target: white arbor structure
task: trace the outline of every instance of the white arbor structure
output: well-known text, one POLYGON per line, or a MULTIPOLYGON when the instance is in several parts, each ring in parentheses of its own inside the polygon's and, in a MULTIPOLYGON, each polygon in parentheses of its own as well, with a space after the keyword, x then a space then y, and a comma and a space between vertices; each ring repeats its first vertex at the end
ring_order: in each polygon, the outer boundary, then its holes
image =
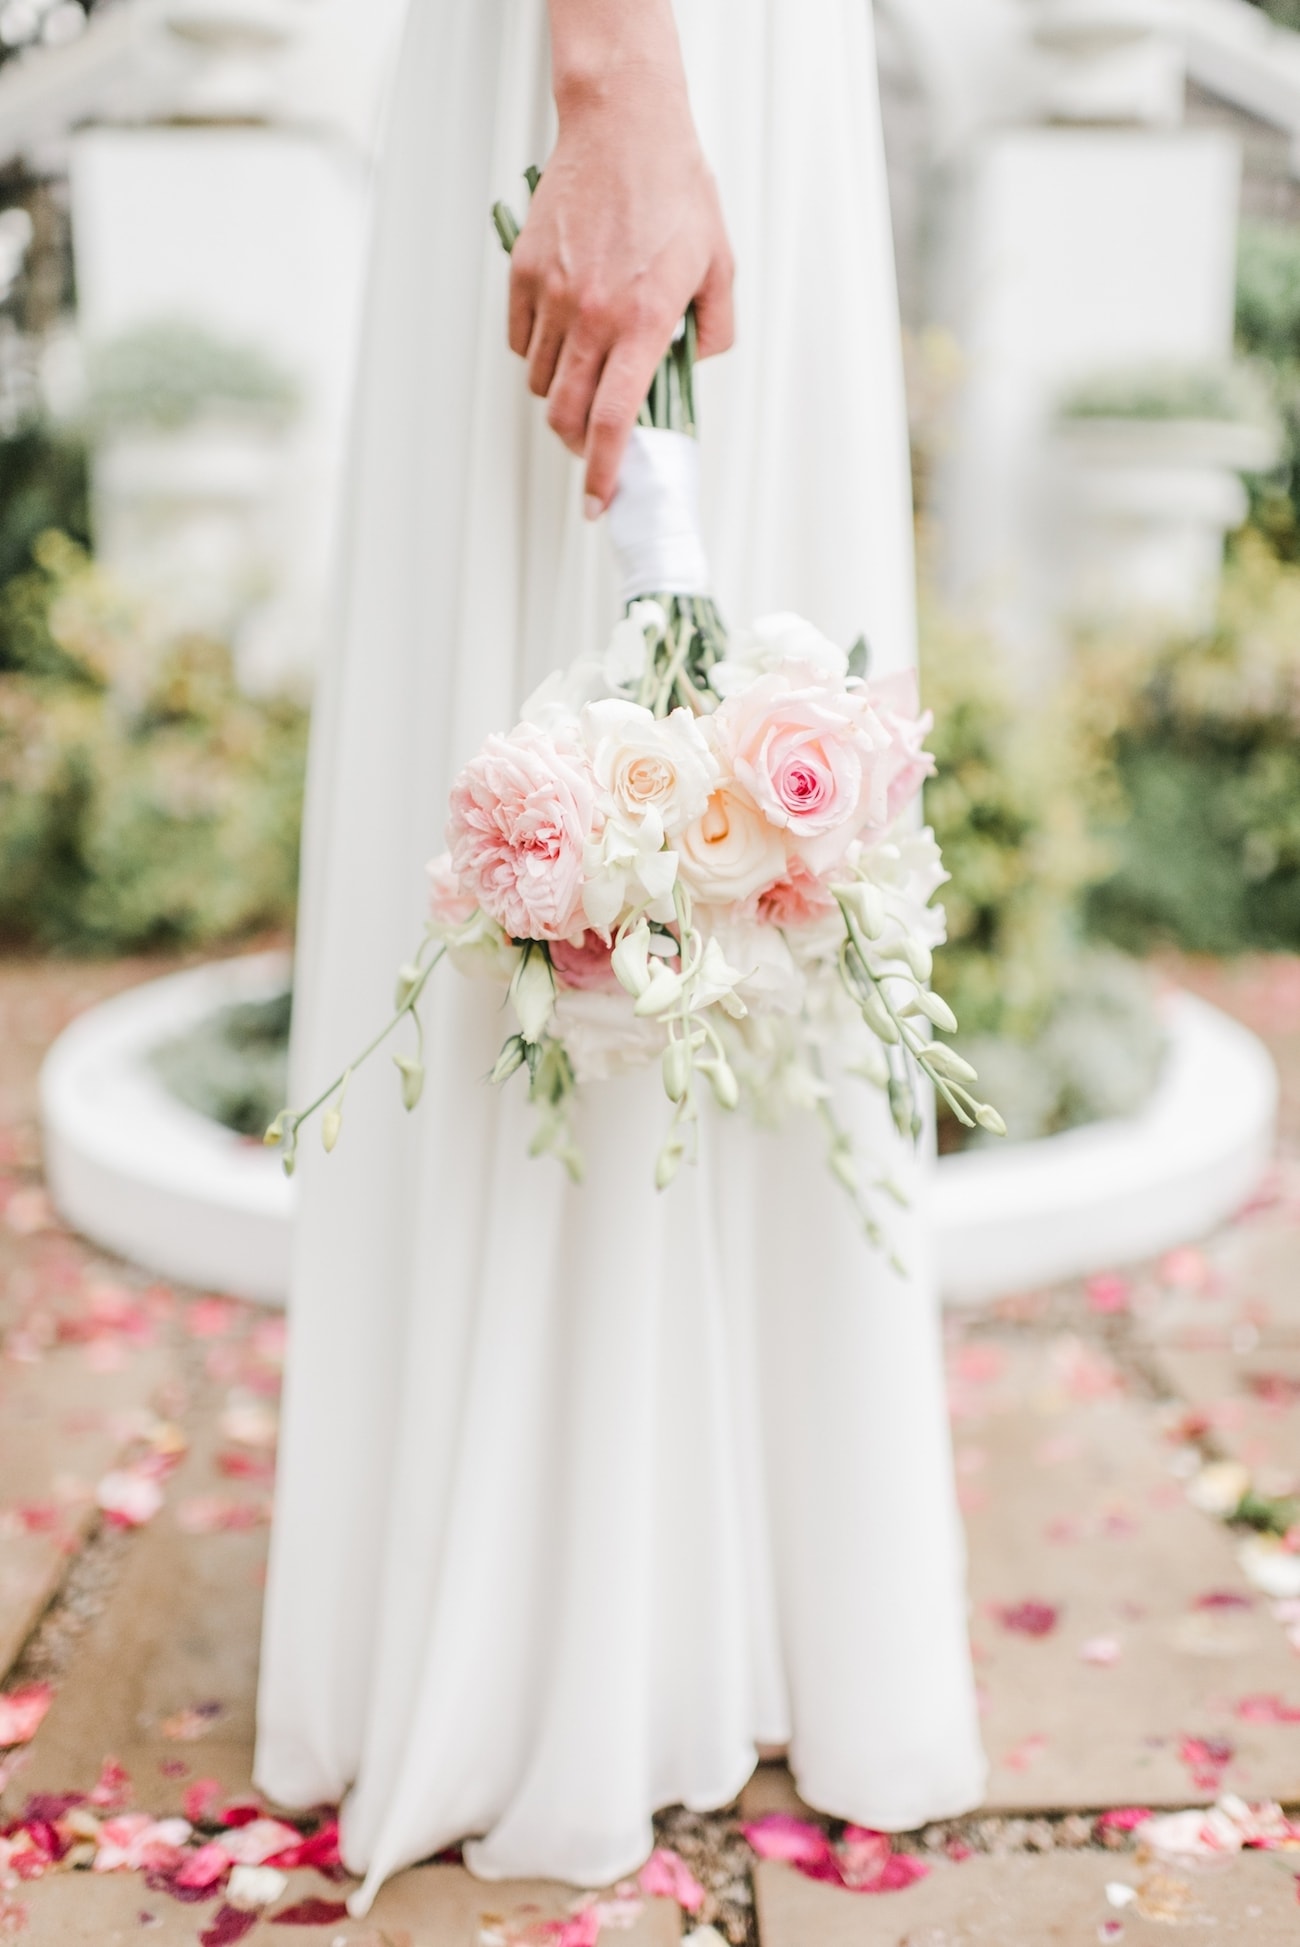
POLYGON ((0 159, 21 155, 70 175, 80 343, 91 349, 138 328, 172 321, 259 351, 295 379, 302 405, 289 425, 270 429, 218 414, 165 434, 122 434, 96 453, 95 492, 100 552, 151 588, 183 621, 232 631, 244 679, 254 686, 292 680, 309 669, 324 624, 364 258, 366 194, 380 105, 404 0, 118 0, 97 10, 80 38, 19 56, 0 71, 0 159))
POLYGON ((1269 464, 1270 440, 1257 427, 1131 419, 1058 431, 1055 409, 1078 382, 1125 368, 1223 368, 1231 357, 1241 142, 1231 129, 1188 125, 1189 82, 1250 119, 1277 128, 1300 175, 1300 37, 1276 26, 1246 0, 880 0, 881 9, 926 102, 927 315, 949 325, 960 348, 962 371, 935 488, 946 592, 982 613, 1031 674, 1047 666, 1067 616, 1144 609, 1195 623, 1212 604, 1224 534, 1246 511, 1239 471, 1269 464))

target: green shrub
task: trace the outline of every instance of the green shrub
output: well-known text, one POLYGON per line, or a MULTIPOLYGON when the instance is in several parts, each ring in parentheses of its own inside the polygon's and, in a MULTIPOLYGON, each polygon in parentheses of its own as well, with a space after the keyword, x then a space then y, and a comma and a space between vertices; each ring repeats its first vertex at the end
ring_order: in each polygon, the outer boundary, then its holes
POLYGON ((265 1001, 241 1003, 227 1008, 154 1051, 151 1063, 171 1093, 190 1107, 242 1135, 261 1137, 287 1099, 288 1046, 291 1021, 291 997, 287 992, 265 1001))
POLYGON ((1108 821, 1117 869, 1089 897, 1091 921, 1103 936, 1137 950, 1164 938, 1190 950, 1230 954, 1252 947, 1300 948, 1300 568, 1278 561, 1257 536, 1240 540, 1226 569, 1216 627, 1205 636, 1141 640, 1101 639, 1083 646, 1077 709, 1089 720, 1095 747, 1113 766, 1118 790, 1108 821))
POLYGON ((213 408, 247 418, 281 421, 293 413, 298 398, 296 383, 256 346, 227 340, 183 319, 164 319, 135 328, 94 349, 88 358, 86 419, 94 433, 122 428, 175 429, 213 408))
POLYGON ((0 589, 0 637, 6 644, 11 667, 0 675, 0 936, 68 952, 110 952, 213 942, 288 920, 293 908, 306 725, 302 706, 285 699, 253 700, 238 692, 227 648, 200 638, 173 639, 64 535, 50 533, 36 545, 37 566, 0 589))
MULTIPOLYGON (((1106 872, 1109 858, 1089 829, 1089 807, 1107 800, 1104 765, 1068 710, 1051 703, 1026 707, 1001 672, 996 647, 931 606, 922 611, 922 669, 925 700, 937 719, 931 741, 939 771, 926 788, 925 807, 953 877, 941 894, 947 913, 949 941, 936 957, 935 985, 953 1005, 961 1026, 957 1046, 979 1069, 983 1094, 997 1106, 1013 1139, 1031 1139, 1102 1116, 1133 1112, 1144 1101, 1155 1081, 1164 1047, 1149 980, 1142 970, 1117 953, 1088 948, 1082 934, 1086 891, 1106 872)), ((948 1120, 940 1128, 946 1148, 963 1138, 948 1120)))
POLYGON ((1293 226, 1255 223, 1242 225, 1239 246, 1236 308, 1238 345, 1270 378, 1276 420, 1281 434, 1281 453, 1277 466, 1266 475, 1249 479, 1250 523, 1284 559, 1300 559, 1300 232, 1293 226))

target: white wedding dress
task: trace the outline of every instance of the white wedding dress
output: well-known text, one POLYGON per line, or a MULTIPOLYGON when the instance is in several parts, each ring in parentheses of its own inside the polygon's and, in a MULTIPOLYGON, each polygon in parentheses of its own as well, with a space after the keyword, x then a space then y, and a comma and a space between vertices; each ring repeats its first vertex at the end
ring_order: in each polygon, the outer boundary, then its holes
MULTIPOLYGON (((700 1163, 660 1197, 650 1184, 666 1106, 653 1071, 593 1089, 582 1122, 589 1177, 574 1189, 551 1160, 528 1161, 525 1089, 484 1082, 504 1031, 497 995, 446 970, 432 983, 426 1099, 408 1118, 386 1061, 355 1076, 335 1155, 304 1145, 283 1448, 263 1653, 257 1781, 287 1807, 342 1800, 344 1859, 366 1877, 359 1912, 385 1876, 464 1837, 476 1873, 606 1883, 642 1862, 656 1806, 719 1807, 740 1791, 761 1744, 786 1744, 802 1796, 827 1813, 894 1830, 973 1807, 984 1778, 966 1636, 963 1545, 954 1499, 924 1215, 894 1224, 911 1277, 901 1281, 864 1242, 812 1123, 775 1135, 711 1124, 700 1163)), ((422 930, 424 860, 439 849, 452 773, 548 670, 603 641, 617 610, 605 536, 580 518, 581 471, 550 434, 505 343, 507 268, 487 218, 494 197, 524 201, 521 170, 548 152, 551 124, 543 0, 412 0, 378 197, 337 634, 318 700, 309 794, 295 1029, 295 1100, 315 1092, 387 1015, 395 973, 422 930)), ((913 657, 911 528, 900 360, 869 16, 864 0, 678 0, 696 120, 718 176, 738 266, 736 349, 700 372, 704 528, 725 615, 796 608, 845 643, 865 629, 879 672, 913 657)), ((892 1145, 881 1106, 862 1088, 843 1107, 878 1146, 892 1145)), ((925 1168, 897 1155, 923 1206, 925 1168)))

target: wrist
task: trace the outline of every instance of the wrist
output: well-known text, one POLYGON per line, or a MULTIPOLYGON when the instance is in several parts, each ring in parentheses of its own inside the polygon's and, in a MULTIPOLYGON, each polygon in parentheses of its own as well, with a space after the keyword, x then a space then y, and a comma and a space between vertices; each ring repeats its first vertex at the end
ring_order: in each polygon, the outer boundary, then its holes
POLYGON ((686 92, 671 4, 664 0, 605 0, 595 16, 588 7, 573 10, 586 17, 558 20, 559 7, 553 9, 552 86, 560 122, 613 106, 633 92, 686 92))

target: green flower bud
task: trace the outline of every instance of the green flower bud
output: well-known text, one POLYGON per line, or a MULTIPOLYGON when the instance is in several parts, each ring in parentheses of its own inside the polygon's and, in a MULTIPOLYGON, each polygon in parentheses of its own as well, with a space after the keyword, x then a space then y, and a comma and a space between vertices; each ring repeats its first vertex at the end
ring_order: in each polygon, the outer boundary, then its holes
POLYGON ((510 996, 524 1040, 532 1044, 540 1041, 552 1016, 555 1003, 555 984, 549 957, 544 948, 531 942, 525 949, 510 985, 510 996))
POLYGON ((980 1127, 997 1136, 1005 1136, 1007 1132, 1005 1122, 998 1112, 991 1105, 983 1104, 977 1108, 976 1119, 980 1127))
POLYGON ((924 1062, 927 1067, 945 1079, 968 1083, 975 1082, 978 1078, 975 1068, 946 1044, 935 1041, 926 1051, 924 1062))
POLYGON ((289 1118, 290 1113, 287 1109, 279 1112, 264 1133, 263 1141, 266 1146, 276 1146, 282 1143, 285 1133, 285 1126, 289 1118))
POLYGON ((916 1007, 935 1025, 946 1033, 956 1033, 958 1026, 958 1022, 950 1007, 939 995, 928 989, 920 989, 916 998, 916 1007))
POLYGON ((707 1076, 719 1106, 728 1111, 736 1109, 739 1102, 739 1086, 735 1075, 729 1064, 720 1059, 702 1061, 699 1065, 707 1076))
POLYGON ((321 1131, 323 1146, 327 1153, 333 1151, 341 1132, 342 1122, 342 1114, 340 1108, 332 1107, 326 1111, 322 1119, 321 1131))
POLYGON ((669 1043, 664 1052, 662 1063, 663 1078, 665 1090, 670 1100, 675 1103, 683 1099, 689 1086, 691 1068, 690 1049, 685 1041, 675 1040, 669 1043))
POLYGON ((861 997, 860 1004, 863 1017, 866 1023, 882 1042, 892 1045, 900 1041, 900 1032, 875 987, 871 985, 861 997))
POLYGON ((671 1135, 660 1150, 655 1169, 655 1185, 660 1190, 666 1189, 676 1177, 684 1154, 684 1146, 679 1136, 671 1135))
POLYGON ((396 984, 394 1003, 395 1011, 404 1008, 420 978, 420 969, 412 963, 408 962, 399 967, 396 984))
POLYGON ((413 1058, 402 1056, 395 1056, 394 1062, 401 1076, 401 1094, 404 1107, 409 1111, 414 1109, 418 1103, 422 1092, 425 1072, 421 1062, 413 1058))
POLYGON ((491 1073, 490 1079, 495 1084, 504 1083, 526 1060, 527 1047, 521 1035, 516 1034, 510 1037, 503 1046, 491 1073))

